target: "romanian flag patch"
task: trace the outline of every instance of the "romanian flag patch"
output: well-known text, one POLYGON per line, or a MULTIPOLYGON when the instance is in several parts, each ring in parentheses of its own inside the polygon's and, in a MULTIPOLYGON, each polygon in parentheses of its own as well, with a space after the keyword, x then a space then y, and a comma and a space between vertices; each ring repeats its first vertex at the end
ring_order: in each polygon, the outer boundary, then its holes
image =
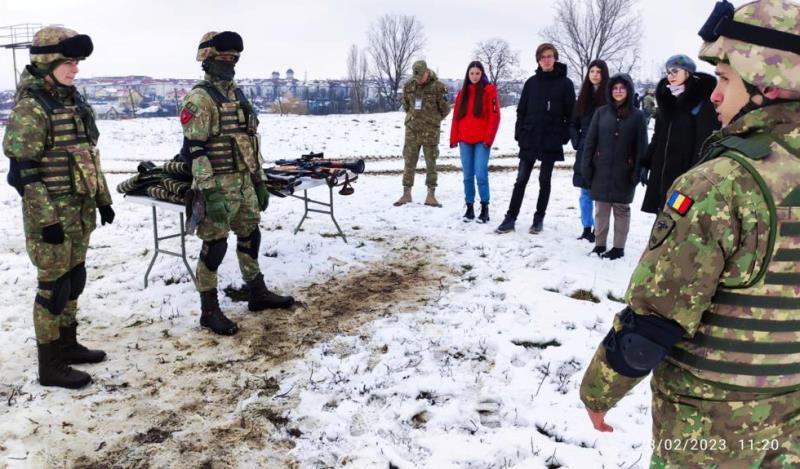
POLYGON ((680 215, 683 216, 689 211, 694 202, 691 198, 683 194, 678 191, 674 191, 670 197, 667 203, 668 206, 680 215))

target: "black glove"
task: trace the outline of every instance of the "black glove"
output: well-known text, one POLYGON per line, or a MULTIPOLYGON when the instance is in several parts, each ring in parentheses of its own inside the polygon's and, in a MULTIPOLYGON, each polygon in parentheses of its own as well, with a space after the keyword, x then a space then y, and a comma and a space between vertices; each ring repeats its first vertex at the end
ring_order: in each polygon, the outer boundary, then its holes
POLYGON ((112 224, 115 217, 115 213, 110 204, 104 206, 98 207, 98 212, 99 210, 102 225, 112 224))
POLYGON ((641 185, 646 186, 648 182, 649 173, 649 169, 642 167, 640 171, 639 177, 639 181, 641 185))
POLYGON ((52 225, 46 226, 42 228, 42 237, 44 242, 48 244, 62 244, 65 240, 65 235, 62 226, 60 222, 52 225))

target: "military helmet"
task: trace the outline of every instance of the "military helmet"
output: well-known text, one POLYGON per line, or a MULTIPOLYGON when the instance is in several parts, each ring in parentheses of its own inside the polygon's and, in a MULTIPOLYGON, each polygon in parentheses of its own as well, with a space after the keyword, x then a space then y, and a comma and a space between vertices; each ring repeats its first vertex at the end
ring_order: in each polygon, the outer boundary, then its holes
POLYGON ((197 61, 202 62, 208 58, 212 58, 223 53, 230 54, 238 57, 243 50, 243 42, 241 37, 237 32, 227 31, 220 32, 212 31, 204 34, 200 41, 196 58, 197 61))
POLYGON ((701 59, 715 65, 720 62, 727 63, 748 83, 760 88, 773 87, 789 90, 800 91, 800 6, 788 0, 760 0, 743 5, 735 10, 732 4, 724 0, 717 3, 711 15, 699 33, 705 42, 698 53, 701 59))
POLYGON ((46 66, 69 59, 81 60, 91 55, 93 48, 92 40, 88 35, 80 34, 73 30, 57 26, 47 26, 35 33, 30 50, 30 59, 32 64, 46 66))

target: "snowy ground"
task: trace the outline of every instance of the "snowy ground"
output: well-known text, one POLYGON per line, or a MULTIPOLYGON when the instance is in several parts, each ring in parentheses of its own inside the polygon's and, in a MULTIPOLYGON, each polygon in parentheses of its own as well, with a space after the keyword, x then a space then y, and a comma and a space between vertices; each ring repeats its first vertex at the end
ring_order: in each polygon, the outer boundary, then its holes
MULTIPOLYGON (((538 188, 533 176, 516 233, 500 236, 492 233, 507 205, 515 172, 492 171, 492 221, 488 226, 462 223, 463 195, 459 172, 440 173, 440 209, 423 206, 423 177, 418 175, 414 203, 397 209, 390 205, 401 193, 399 176, 371 174, 360 178, 351 197, 336 196, 336 213, 350 243, 332 237, 334 226, 320 214, 311 219, 297 236, 291 234, 303 211, 299 200, 273 198, 262 222, 263 238, 260 261, 270 285, 303 301, 295 310, 251 314, 236 294, 241 282, 231 247, 220 270, 222 287, 231 286, 221 302, 242 329, 234 338, 218 338, 198 328, 199 299, 179 259, 159 259, 146 290, 142 278, 153 249, 150 211, 115 194, 116 222, 95 232, 87 261, 89 280, 80 304, 81 337, 109 352, 109 361, 81 368, 95 376, 94 384, 76 392, 38 386, 31 312, 36 277, 25 253, 18 196, 3 183, 0 195, 5 220, 0 226, 0 345, 0 467, 369 467, 430 468, 646 467, 650 456, 649 386, 641 384, 607 418, 617 431, 606 435, 593 430, 577 395, 584 368, 608 328, 647 237, 652 217, 638 211, 643 193, 637 191, 626 258, 612 262, 586 256, 591 246, 575 239, 581 228, 570 170, 556 170, 544 233, 527 234, 538 188), (586 301, 588 290, 598 301, 586 301)), ((401 170, 402 117, 398 114, 358 116, 302 117, 263 116, 265 158, 296 157, 307 150, 325 151, 327 156, 371 156, 366 170, 401 170)), ((101 122, 101 149, 110 184, 115 187, 141 159, 166 160, 177 151, 181 137, 175 119, 101 122)), ((491 165, 514 167, 513 124, 513 109, 506 109, 491 165)), ((441 165, 461 166, 459 162, 443 138, 441 165)), ((200 243, 193 236, 186 241, 193 268, 200 243)), ((177 216, 164 212, 161 229, 175 229, 177 216)))

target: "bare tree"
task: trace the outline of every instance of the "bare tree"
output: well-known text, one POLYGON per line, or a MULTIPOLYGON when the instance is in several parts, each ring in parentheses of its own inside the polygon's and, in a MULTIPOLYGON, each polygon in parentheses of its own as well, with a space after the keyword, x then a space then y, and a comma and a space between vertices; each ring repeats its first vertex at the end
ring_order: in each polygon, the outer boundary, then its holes
POLYGON ((598 58, 606 61, 613 70, 629 73, 636 68, 640 59, 640 45, 643 33, 641 14, 635 10, 639 0, 557 0, 554 5, 556 14, 550 27, 541 32, 543 37, 559 49, 559 53, 568 63, 574 78, 582 80, 591 61, 598 58))
POLYGON ((481 61, 486 69, 487 74, 490 81, 496 84, 513 78, 515 68, 519 63, 519 52, 512 50, 508 42, 503 39, 495 37, 484 41, 478 42, 473 53, 477 60, 481 61))
POLYGON ((351 45, 348 55, 347 62, 348 80, 351 84, 351 92, 352 112, 357 113, 363 113, 366 99, 368 72, 368 64, 366 55, 363 51, 359 51, 358 45, 351 45))
POLYGON ((380 17, 370 28, 368 32, 368 49, 373 61, 373 75, 378 85, 378 89, 386 108, 396 110, 399 106, 399 90, 413 59, 424 49, 425 41, 423 26, 415 16, 386 14, 380 17))

